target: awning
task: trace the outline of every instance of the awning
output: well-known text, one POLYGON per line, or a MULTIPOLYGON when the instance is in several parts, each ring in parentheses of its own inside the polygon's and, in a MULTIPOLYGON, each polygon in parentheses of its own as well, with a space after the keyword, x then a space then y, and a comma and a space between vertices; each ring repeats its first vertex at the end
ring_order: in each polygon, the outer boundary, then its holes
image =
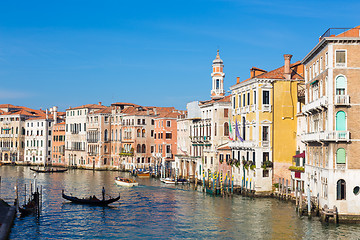
POLYGON ((309 84, 312 85, 318 82, 320 80, 314 80, 314 81, 309 84))
POLYGON ((294 156, 292 157, 295 158, 305 158, 305 151, 301 153, 294 156))

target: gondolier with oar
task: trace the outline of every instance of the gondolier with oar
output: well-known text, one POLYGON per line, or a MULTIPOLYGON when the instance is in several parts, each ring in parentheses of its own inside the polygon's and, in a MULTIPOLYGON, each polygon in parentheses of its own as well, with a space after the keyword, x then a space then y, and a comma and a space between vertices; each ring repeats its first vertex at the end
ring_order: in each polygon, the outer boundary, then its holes
POLYGON ((104 200, 105 202, 105 188, 103 186, 102 191, 103 202, 104 200))

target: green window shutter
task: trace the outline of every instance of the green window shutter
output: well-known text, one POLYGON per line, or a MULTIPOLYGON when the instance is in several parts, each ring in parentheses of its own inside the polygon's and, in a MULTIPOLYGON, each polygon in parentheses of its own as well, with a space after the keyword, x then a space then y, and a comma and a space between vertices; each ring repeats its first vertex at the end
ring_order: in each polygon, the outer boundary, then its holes
POLYGON ((346 87, 346 81, 344 76, 338 76, 336 79, 336 89, 345 89, 346 87))
POLYGON ((344 111, 340 111, 336 113, 336 130, 339 131, 346 131, 346 120, 345 113, 344 111))
POLYGON ((336 153, 336 163, 339 164, 345 164, 346 162, 346 153, 344 148, 339 148, 336 153))

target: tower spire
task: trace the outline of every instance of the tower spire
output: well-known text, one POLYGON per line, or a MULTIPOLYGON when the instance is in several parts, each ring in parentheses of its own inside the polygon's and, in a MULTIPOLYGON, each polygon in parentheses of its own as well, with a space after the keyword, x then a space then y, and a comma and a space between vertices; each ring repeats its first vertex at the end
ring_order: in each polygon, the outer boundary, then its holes
POLYGON ((216 57, 213 61, 213 65, 212 63, 213 70, 211 75, 212 77, 212 83, 211 98, 213 99, 222 98, 225 94, 223 81, 224 81, 225 74, 223 71, 223 69, 224 65, 222 60, 220 57, 219 53, 219 49, 218 48, 216 57))

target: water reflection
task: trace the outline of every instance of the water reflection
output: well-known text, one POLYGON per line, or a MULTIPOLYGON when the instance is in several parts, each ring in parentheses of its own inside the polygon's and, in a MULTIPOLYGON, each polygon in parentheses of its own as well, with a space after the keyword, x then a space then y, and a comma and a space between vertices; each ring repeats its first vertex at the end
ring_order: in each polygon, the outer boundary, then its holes
MULTIPOLYGON (((132 188, 120 187, 114 184, 114 178, 118 175, 128 176, 124 173, 81 170, 70 170, 64 173, 44 174, 36 174, 37 182, 43 186, 43 211, 39 218, 31 216, 17 219, 10 235, 10 239, 74 239, 78 238, 95 239, 141 238, 202 239, 337 239, 358 239, 360 235, 360 228, 356 225, 325 225, 316 220, 297 217, 293 204, 281 202, 274 199, 251 199, 238 196, 231 197, 210 197, 199 191, 193 191, 190 185, 169 186, 152 179, 138 179, 141 186, 132 188), (102 185, 106 187, 106 193, 114 197, 121 193, 120 203, 113 204, 109 207, 102 207, 73 204, 61 198, 61 190, 64 189, 75 196, 82 197, 93 195, 101 196, 102 185)), ((29 189, 29 185, 33 180, 33 174, 28 167, 1 166, 0 173, 2 177, 1 190, 1 198, 12 199, 16 196, 13 190, 17 180, 22 193, 24 183, 29 189)))

